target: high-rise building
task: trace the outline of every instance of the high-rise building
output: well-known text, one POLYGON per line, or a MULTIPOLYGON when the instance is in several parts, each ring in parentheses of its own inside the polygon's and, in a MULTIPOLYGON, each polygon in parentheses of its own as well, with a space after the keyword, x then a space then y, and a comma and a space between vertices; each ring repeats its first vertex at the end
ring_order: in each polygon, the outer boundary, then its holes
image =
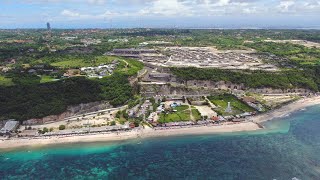
POLYGON ((50 23, 48 21, 47 23, 47 30, 50 31, 51 29, 50 23))

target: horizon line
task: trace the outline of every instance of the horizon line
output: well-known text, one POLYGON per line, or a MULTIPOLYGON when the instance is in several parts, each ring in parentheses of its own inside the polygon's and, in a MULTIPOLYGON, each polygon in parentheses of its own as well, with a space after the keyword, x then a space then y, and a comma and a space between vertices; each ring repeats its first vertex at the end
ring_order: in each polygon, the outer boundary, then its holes
MULTIPOLYGON (((320 26, 318 27, 114 27, 110 28, 92 27, 75 28, 77 27, 71 28, 51 28, 51 30, 98 30, 96 29, 103 30, 116 30, 135 29, 157 29, 176 30, 320 30, 320 26)), ((47 30, 47 28, 43 27, 35 28, 29 27, 31 28, 1 28, 0 26, 0 30, 47 30)))

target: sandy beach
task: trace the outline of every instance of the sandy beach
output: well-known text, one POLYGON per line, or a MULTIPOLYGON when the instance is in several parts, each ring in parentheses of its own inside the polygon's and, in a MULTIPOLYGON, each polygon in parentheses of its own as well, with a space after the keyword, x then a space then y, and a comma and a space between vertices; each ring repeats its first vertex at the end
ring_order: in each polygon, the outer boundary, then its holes
POLYGON ((212 126, 191 127, 187 128, 168 129, 162 130, 156 130, 149 128, 144 129, 140 130, 135 130, 127 132, 117 133, 94 134, 86 135, 69 136, 61 137, 63 136, 55 137, 50 137, 28 138, 13 138, 5 140, 0 138, 0 149, 5 149, 18 148, 30 146, 35 147, 39 147, 48 145, 59 144, 79 143, 84 142, 98 142, 119 141, 138 138, 158 137, 180 135, 190 135, 211 134, 232 132, 253 131, 261 129, 256 123, 250 122, 243 122, 245 123, 233 124, 228 124, 212 126))
POLYGON ((235 132, 254 131, 262 129, 257 123, 268 121, 273 119, 285 116, 295 111, 297 111, 309 106, 320 104, 320 96, 316 96, 311 98, 305 98, 284 106, 278 109, 273 110, 267 113, 248 118, 248 120, 253 122, 245 122, 236 124, 228 123, 220 125, 216 125, 195 127, 183 127, 167 129, 157 130, 150 128, 129 131, 129 132, 91 134, 87 135, 62 136, 48 137, 26 138, 20 138, 0 139, 0 149, 5 149, 18 148, 28 146, 40 147, 43 146, 57 144, 67 144, 71 143, 92 142, 97 142, 120 141, 137 138, 160 137, 166 136, 185 135, 194 135, 209 134, 226 133, 235 132))
POLYGON ((252 117, 251 117, 248 119, 254 122, 259 123, 271 120, 276 118, 283 117, 291 113, 302 109, 307 107, 316 105, 320 104, 320 96, 313 96, 315 97, 308 98, 304 98, 289 104, 282 107, 263 114, 252 117))

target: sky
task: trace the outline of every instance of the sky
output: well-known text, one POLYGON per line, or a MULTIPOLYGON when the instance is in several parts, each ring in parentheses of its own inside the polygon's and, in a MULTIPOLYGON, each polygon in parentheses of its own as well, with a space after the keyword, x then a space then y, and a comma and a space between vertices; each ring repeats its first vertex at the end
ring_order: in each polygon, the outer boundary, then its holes
POLYGON ((138 27, 149 28, 320 28, 320 0, 0 0, 0 28, 4 29, 19 28, 46 28, 46 22, 50 22, 53 28, 134 28, 138 27))

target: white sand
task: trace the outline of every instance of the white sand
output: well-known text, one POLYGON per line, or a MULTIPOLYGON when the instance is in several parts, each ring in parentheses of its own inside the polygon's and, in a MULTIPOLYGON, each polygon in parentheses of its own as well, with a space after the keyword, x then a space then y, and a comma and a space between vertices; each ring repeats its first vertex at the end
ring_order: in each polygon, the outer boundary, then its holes
POLYGON ((276 109, 267 113, 251 117, 250 120, 257 123, 268 121, 276 118, 283 117, 295 111, 297 111, 307 107, 320 104, 320 96, 314 96, 316 97, 309 98, 305 98, 292 103, 284 106, 278 109, 276 109))
POLYGON ((219 133, 234 132, 249 131, 253 131, 261 129, 257 124, 250 122, 244 122, 246 123, 230 124, 221 125, 213 126, 207 126, 184 128, 174 129, 158 130, 154 130, 150 128, 139 130, 130 131, 130 132, 103 134, 88 135, 80 136, 58 137, 42 137, 38 139, 31 139, 13 138, 6 140, 0 139, 0 149, 6 149, 22 147, 27 146, 39 147, 52 144, 63 144, 85 142, 97 142, 118 141, 137 138, 158 137, 164 136, 185 135, 212 134, 219 133))

